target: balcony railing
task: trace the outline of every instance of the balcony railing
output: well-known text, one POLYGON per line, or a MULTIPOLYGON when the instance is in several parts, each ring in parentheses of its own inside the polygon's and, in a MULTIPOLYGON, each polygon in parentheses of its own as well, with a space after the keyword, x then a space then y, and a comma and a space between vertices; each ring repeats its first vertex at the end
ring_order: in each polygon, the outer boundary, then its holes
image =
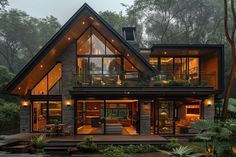
POLYGON ((103 75, 98 74, 94 74, 92 75, 74 75, 71 81, 73 87, 213 87, 215 88, 217 83, 216 80, 216 76, 213 74, 208 74, 188 75, 190 76, 183 75, 163 74, 159 74, 155 76, 150 79, 145 80, 137 75, 136 74, 116 75, 105 74, 103 75))

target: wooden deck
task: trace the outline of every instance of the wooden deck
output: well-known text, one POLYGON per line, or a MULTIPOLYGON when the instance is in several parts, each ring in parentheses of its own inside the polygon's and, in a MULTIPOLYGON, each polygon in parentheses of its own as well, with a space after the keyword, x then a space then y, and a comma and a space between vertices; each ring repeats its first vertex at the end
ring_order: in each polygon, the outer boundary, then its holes
MULTIPOLYGON (((93 135, 93 139, 92 141, 100 145, 111 145, 109 144, 118 145, 139 144, 146 144, 161 145, 166 144, 170 141, 166 138, 158 135, 93 135)), ((47 136, 46 138, 46 142, 44 146, 44 150, 47 152, 52 152, 59 151, 66 152, 69 147, 74 146, 85 139, 86 135, 78 135, 74 136, 47 136)), ((2 145, 11 145, 18 142, 18 143, 24 141, 28 141, 32 140, 32 138, 39 135, 40 134, 29 133, 25 133, 23 134, 19 134, 8 136, 5 140, 4 144, 2 145)))
MULTIPOLYGON (((169 142, 166 138, 156 135, 93 135, 93 139, 92 141, 99 145, 120 145, 139 144, 143 144, 162 145, 166 144, 169 142)), ((74 146, 78 143, 82 141, 84 141, 85 135, 78 135, 74 136, 66 136, 58 137, 60 136, 54 137, 49 137, 47 138, 47 142, 44 147, 44 151, 49 153, 51 152, 67 150, 68 148, 69 147, 74 146)))
MULTIPOLYGON (((157 135, 93 135, 93 142, 97 143, 98 144, 164 144, 168 143, 168 140, 165 138, 161 136, 157 135)), ((77 135, 75 136, 64 136, 48 137, 47 140, 48 143, 53 142, 69 142, 69 141, 74 143, 75 142, 80 142, 85 140, 83 139, 87 136, 85 135, 77 135)))

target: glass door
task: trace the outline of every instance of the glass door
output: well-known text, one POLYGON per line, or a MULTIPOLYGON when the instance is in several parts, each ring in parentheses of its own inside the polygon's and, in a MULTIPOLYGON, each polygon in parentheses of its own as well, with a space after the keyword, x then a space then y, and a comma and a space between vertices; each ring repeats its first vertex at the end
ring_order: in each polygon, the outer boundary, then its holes
POLYGON ((156 105, 155 106, 155 133, 158 134, 173 134, 174 132, 174 102, 172 101, 157 101, 156 105))
POLYGON ((34 101, 33 104, 32 112, 33 120, 32 119, 33 125, 33 132, 37 132, 42 131, 44 130, 46 125, 48 124, 52 124, 61 123, 61 109, 62 105, 61 101, 34 101))
POLYGON ((80 134, 104 134, 104 100, 81 100, 77 102, 77 133, 80 134))

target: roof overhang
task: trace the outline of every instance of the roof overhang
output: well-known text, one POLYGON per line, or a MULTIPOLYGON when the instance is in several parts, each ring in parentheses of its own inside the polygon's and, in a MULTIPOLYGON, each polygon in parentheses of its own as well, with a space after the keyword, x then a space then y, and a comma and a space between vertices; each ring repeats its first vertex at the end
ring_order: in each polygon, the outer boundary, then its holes
POLYGON ((71 43, 76 41, 89 25, 93 25, 97 30, 101 31, 106 38, 111 41, 117 49, 125 55, 128 54, 128 59, 140 70, 150 76, 152 76, 155 74, 155 70, 142 56, 137 50, 132 47, 129 43, 125 41, 123 37, 118 33, 105 21, 88 5, 85 3, 62 27, 42 48, 30 61, 16 76, 7 86, 6 89, 9 93, 17 95, 27 95, 28 91, 53 67, 56 63, 60 61, 59 57, 71 43))
POLYGON ((163 98, 168 97, 172 99, 177 98, 184 97, 197 98, 201 99, 206 98, 210 95, 214 94, 215 92, 213 88, 211 87, 189 87, 185 88, 181 87, 157 87, 159 88, 153 87, 132 87, 128 88, 124 87, 112 87, 114 88, 106 87, 97 88, 95 87, 79 87, 77 88, 72 88, 74 89, 69 92, 72 96, 72 98, 80 98, 85 99, 83 98, 90 99, 96 99, 100 97, 103 98, 109 98, 107 99, 115 98, 119 98, 123 99, 128 98, 136 98, 134 99, 143 98, 148 98, 152 99, 157 98, 163 98))
POLYGON ((224 48, 224 45, 222 44, 154 44, 151 48, 151 56, 201 56, 206 55, 212 53, 219 53, 223 52, 224 48))

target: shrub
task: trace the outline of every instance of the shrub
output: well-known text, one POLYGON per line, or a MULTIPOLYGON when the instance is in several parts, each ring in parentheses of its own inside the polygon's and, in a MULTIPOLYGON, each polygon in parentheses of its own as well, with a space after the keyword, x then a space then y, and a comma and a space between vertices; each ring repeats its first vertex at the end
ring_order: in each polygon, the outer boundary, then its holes
POLYGON ((76 147, 83 152, 96 152, 97 150, 97 144, 93 142, 92 143, 93 136, 86 136, 85 139, 85 141, 83 141, 77 144, 76 147))
POLYGON ((142 144, 140 145, 130 145, 126 147, 123 147, 125 154, 140 154, 144 153, 157 152, 158 150, 155 146, 144 144, 146 145, 142 145, 142 144))
POLYGON ((125 153, 124 152, 123 147, 117 146, 111 146, 113 145, 109 146, 105 149, 100 152, 102 153, 104 157, 125 157, 125 153))
POLYGON ((43 140, 45 140, 45 136, 44 135, 40 135, 40 136, 33 138, 32 143, 33 147, 37 149, 42 149, 44 145, 45 141, 43 140))
POLYGON ((18 133, 19 131, 19 118, 20 120, 19 115, 19 107, 16 103, 10 102, 8 102, 0 98, 0 130, 0 134, 11 134, 18 133))
POLYGON ((178 139, 174 138, 170 140, 170 144, 169 142, 165 147, 167 150, 171 150, 175 148, 177 148, 181 146, 178 141, 178 139))
POLYGON ((173 148, 172 151, 161 151, 161 152, 170 156, 177 157, 200 157, 205 156, 205 154, 199 153, 194 153, 192 148, 188 146, 179 146, 181 147, 173 148))

